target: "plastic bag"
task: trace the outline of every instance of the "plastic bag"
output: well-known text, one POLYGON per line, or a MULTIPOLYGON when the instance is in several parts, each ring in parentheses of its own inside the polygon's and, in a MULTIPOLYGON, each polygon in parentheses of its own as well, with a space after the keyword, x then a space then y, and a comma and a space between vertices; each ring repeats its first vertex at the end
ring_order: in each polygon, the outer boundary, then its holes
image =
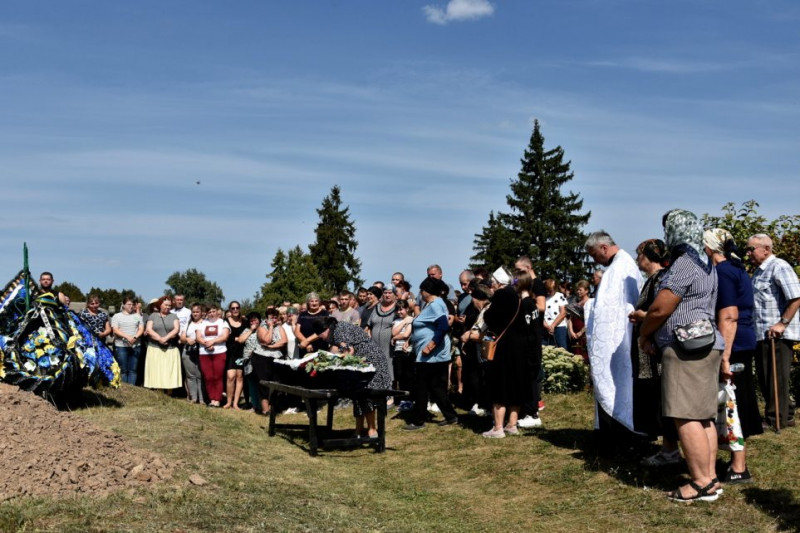
POLYGON ((718 398, 719 402, 716 423, 719 448, 723 450, 738 451, 744 450, 744 440, 737 408, 735 392, 735 387, 729 379, 726 383, 720 383, 718 398))

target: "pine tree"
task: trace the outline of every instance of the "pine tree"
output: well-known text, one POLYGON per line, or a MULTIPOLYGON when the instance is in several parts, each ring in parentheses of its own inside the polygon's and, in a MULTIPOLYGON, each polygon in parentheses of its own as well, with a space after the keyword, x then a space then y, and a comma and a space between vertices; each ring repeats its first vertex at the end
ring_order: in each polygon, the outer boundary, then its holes
POLYGON ((470 268, 487 267, 492 269, 502 265, 507 266, 512 264, 517 258, 514 236, 508 227, 502 224, 493 211, 489 215, 489 219, 487 225, 483 227, 481 234, 475 234, 474 246, 475 254, 470 259, 470 268))
POLYGON ((309 246, 310 254, 322 280, 322 289, 328 293, 334 293, 346 288, 351 281, 356 288, 364 282, 359 276, 362 262, 354 256, 358 242, 355 239, 355 227, 349 216, 349 207, 342 208, 339 186, 335 185, 332 189, 330 194, 323 199, 321 208, 316 210, 319 217, 319 222, 315 230, 316 242, 309 246))
POLYGON ((490 216, 490 225, 485 229, 495 226, 489 236, 502 242, 492 243, 479 237, 475 242, 475 248, 479 253, 483 249, 491 250, 494 255, 485 255, 487 267, 509 266, 516 257, 526 255, 530 257, 539 276, 573 281, 587 275, 589 267, 584 249, 586 236, 580 229, 589 221, 590 213, 580 214, 584 202, 579 195, 571 192, 563 194, 561 188, 575 176, 570 170, 570 161, 564 162, 564 150, 559 146, 551 150, 545 150, 539 124, 536 120, 529 144, 521 161, 521 169, 516 179, 512 179, 510 185, 511 193, 506 198, 510 213, 498 213, 494 222, 490 216), (505 228, 505 232, 498 230, 501 226, 505 228))
MULTIPOLYGON (((271 263, 272 270, 267 276, 270 280, 264 284, 256 295, 254 305, 256 309, 262 312, 268 306, 276 306, 287 300, 293 302, 303 302, 308 293, 320 290, 320 276, 309 254, 304 253, 301 247, 297 246, 286 254, 282 249, 278 249, 271 263)), ((326 297, 327 293, 321 296, 326 297)))

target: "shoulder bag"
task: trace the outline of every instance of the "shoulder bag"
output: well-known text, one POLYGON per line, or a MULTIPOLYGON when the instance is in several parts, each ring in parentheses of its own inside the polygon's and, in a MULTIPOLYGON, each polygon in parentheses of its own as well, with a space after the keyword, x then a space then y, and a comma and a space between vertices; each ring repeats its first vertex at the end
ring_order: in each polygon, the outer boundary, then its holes
POLYGON ((518 305, 515 313, 512 319, 500 335, 495 338, 485 337, 481 342, 481 352, 480 352, 482 360, 487 361, 492 361, 494 358, 497 344, 508 329, 515 321, 519 311, 521 303, 521 299, 518 298, 518 305))
POLYGON ((676 327, 673 331, 678 346, 685 352, 689 354, 697 354, 708 350, 714 345, 716 338, 715 329, 710 319, 704 318, 686 325, 676 327))

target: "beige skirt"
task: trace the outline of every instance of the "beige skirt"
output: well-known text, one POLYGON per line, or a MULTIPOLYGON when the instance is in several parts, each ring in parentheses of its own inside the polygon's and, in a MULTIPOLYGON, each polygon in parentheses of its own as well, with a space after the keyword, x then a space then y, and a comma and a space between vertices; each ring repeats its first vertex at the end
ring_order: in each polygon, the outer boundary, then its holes
POLYGON ((164 348, 157 346, 149 345, 146 352, 144 375, 144 387, 158 389, 169 389, 180 388, 182 384, 180 352, 177 347, 164 348))
POLYGON ((721 356, 721 350, 710 350, 705 354, 687 354, 674 347, 666 347, 662 354, 662 378, 661 382, 662 402, 662 416, 692 420, 712 420, 716 418, 717 410, 717 397, 721 356))

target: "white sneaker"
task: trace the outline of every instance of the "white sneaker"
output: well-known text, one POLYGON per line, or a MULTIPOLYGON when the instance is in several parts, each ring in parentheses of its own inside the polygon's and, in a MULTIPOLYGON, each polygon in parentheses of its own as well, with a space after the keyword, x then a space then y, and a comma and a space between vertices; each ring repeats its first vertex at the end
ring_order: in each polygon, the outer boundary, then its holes
POLYGON ((518 420, 517 426, 523 429, 541 427, 542 423, 541 418, 537 416, 536 417, 530 416, 532 415, 528 415, 522 419, 518 420))
POLYGON ((486 412, 485 410, 479 407, 477 403, 470 409, 469 414, 471 415, 478 416, 480 417, 485 416, 486 412))
POLYGON ((482 433, 482 437, 487 438, 505 438, 506 434, 504 430, 502 428, 498 430, 496 430, 493 428, 488 431, 482 433))
POLYGON ((285 414, 296 414, 298 413, 298 409, 296 408, 288 408, 282 413, 285 414))
POLYGON ((434 413, 439 413, 441 412, 437 405, 434 403, 429 402, 428 405, 428 410, 434 413))

